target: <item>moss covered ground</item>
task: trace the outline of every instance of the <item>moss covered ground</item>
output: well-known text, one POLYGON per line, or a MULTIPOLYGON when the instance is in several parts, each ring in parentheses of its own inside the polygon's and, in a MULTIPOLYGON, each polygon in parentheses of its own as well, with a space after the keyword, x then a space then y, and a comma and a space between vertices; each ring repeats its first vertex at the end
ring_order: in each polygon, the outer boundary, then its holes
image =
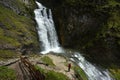
POLYGON ((0 66, 0 80, 16 80, 16 74, 14 70, 7 68, 9 67, 4 66, 0 66))
POLYGON ((8 59, 15 58, 19 57, 20 55, 15 52, 16 51, 10 50, 0 50, 0 60, 4 60, 8 59))
POLYGON ((88 79, 85 73, 80 67, 76 66, 74 66, 75 73, 76 77, 80 80, 88 80, 88 79))
POLYGON ((36 69, 37 69, 45 75, 45 80, 70 80, 67 76, 61 73, 50 70, 48 71, 37 66, 36 65, 36 69))
POLYGON ((47 64, 51 66, 55 66, 55 65, 52 60, 52 59, 47 56, 45 56, 41 58, 42 61, 47 64))

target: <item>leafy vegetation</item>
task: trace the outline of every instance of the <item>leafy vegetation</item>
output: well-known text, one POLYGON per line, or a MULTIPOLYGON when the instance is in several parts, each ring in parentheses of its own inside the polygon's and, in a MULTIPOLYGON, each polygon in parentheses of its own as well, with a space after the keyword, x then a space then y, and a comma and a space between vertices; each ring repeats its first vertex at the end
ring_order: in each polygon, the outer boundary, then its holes
POLYGON ((52 60, 52 59, 47 56, 45 56, 41 58, 42 61, 47 64, 52 66, 56 66, 55 65, 52 60))
POLYGON ((14 70, 10 69, 9 68, 4 66, 0 66, 0 80, 16 80, 16 75, 14 70))

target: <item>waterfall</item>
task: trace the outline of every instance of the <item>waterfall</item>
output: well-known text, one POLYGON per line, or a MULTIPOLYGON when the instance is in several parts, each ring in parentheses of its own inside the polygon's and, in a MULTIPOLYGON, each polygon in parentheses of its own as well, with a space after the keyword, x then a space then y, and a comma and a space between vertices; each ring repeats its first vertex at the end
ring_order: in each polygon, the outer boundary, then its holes
POLYGON ((100 70, 89 62, 84 59, 84 58, 80 53, 76 52, 75 51, 74 55, 70 56, 72 57, 71 60, 78 64, 86 74, 88 76, 88 80, 114 80, 109 76, 108 72, 109 73, 107 70, 100 70))
POLYGON ((36 1, 37 6, 38 4, 38 9, 35 9, 34 11, 35 15, 35 19, 37 23, 37 27, 39 38, 39 42, 40 40, 42 52, 40 53, 45 54, 51 51, 56 52, 62 52, 62 49, 60 47, 60 45, 59 45, 57 36, 54 23, 52 18, 52 14, 51 9, 48 9, 38 2, 36 1))
MULTIPOLYGON (((38 2, 35 3, 38 5, 38 9, 35 9, 34 11, 35 15, 35 19, 37 23, 37 27, 39 38, 40 43, 42 51, 42 52, 40 53, 45 54, 51 51, 55 52, 59 52, 57 53, 62 52, 63 54, 63 52, 58 42, 57 34, 56 33, 53 19, 52 18, 52 13, 50 9, 48 9, 44 6, 38 2)), ((84 71, 88 77, 88 80, 113 80, 109 75, 108 71, 106 70, 100 70, 96 67, 84 59, 84 58, 81 54, 77 52, 73 52, 73 54, 67 54, 65 51, 64 54, 69 55, 69 58, 80 66, 84 71)))

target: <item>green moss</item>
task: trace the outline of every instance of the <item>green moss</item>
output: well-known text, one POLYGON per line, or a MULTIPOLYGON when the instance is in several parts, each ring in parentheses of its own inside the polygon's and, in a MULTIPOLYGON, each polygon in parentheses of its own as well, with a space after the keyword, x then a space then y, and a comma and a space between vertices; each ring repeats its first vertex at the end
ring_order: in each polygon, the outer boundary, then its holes
POLYGON ((3 44, 13 44, 10 46, 20 46, 20 44, 17 40, 10 37, 2 36, 0 36, 1 43, 0 41, 0 43, 3 44))
POLYGON ((108 25, 109 35, 115 37, 120 38, 120 31, 119 33, 120 29, 120 17, 119 12, 116 11, 111 13, 111 17, 109 19, 107 23, 108 25))
POLYGON ((48 71, 46 75, 46 80, 70 80, 68 77, 61 73, 52 71, 48 71))
POLYGON ((120 3, 115 0, 109 0, 106 2, 108 3, 98 7, 101 8, 106 8, 106 10, 113 10, 115 7, 120 6, 120 3))
POLYGON ((45 70, 36 65, 35 64, 35 68, 41 72, 41 73, 45 74, 45 70))
POLYGON ((5 59, 14 58, 18 56, 18 55, 15 51, 11 50, 0 50, 0 57, 1 59, 5 59))
POLYGON ((108 4, 113 6, 120 5, 120 3, 116 2, 118 1, 113 0, 109 0, 108 3, 108 4))
POLYGON ((116 80, 120 80, 120 69, 114 70, 115 69, 110 69, 110 71, 112 75, 116 80))
POLYGON ((0 66, 0 80, 16 80, 16 75, 14 70, 10 69, 9 68, 4 66, 0 66))
POLYGON ((112 64, 109 70, 109 71, 111 74, 110 75, 116 80, 120 80, 120 68, 117 66, 113 64, 112 64))
POLYGON ((45 80, 70 80, 67 76, 61 73, 53 71, 52 70, 48 71, 37 66, 36 65, 37 70, 38 70, 44 74, 45 76, 45 80))
POLYGON ((88 80, 86 74, 84 72, 80 67, 76 66, 74 67, 75 73, 78 79, 83 80, 88 80))
POLYGON ((3 35, 4 33, 3 29, 0 28, 0 35, 3 35))
POLYGON ((47 56, 45 56, 41 58, 42 61, 47 64, 52 66, 56 66, 55 65, 52 60, 52 59, 47 56))
MULTIPOLYGON (((0 16, 1 14, 0 19, 0 24, 3 24, 1 28, 0 29, 0 43, 4 45, 5 44, 10 44, 12 46, 18 47, 24 44, 27 45, 32 44, 30 43, 35 44, 37 45, 38 41, 37 43, 37 39, 36 35, 37 37, 35 30, 34 21, 30 18, 24 16, 18 15, 16 13, 9 9, 4 7, 5 6, 0 5, 0 16)), ((22 4, 20 2, 20 4, 22 8, 22 4)))

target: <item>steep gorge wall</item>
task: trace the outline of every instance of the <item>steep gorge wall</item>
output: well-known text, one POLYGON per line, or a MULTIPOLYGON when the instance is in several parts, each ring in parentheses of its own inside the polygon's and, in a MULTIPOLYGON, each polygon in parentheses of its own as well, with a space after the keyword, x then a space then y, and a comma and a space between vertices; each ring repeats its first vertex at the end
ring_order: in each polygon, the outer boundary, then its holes
POLYGON ((34 10, 36 6, 34 2, 34 0, 0 0, 0 53, 1 57, 7 57, 4 55, 12 55, 13 53, 17 54, 15 53, 20 53, 24 54, 29 53, 33 53, 38 52, 39 48, 36 30, 35 26, 34 15, 33 10, 34 10))
POLYGON ((46 6, 52 9, 53 13, 54 20, 55 22, 57 31, 59 36, 60 42, 64 47, 69 48, 80 49, 78 50, 82 51, 87 54, 88 59, 94 62, 98 63, 111 64, 109 65, 116 63, 114 64, 119 64, 120 59, 120 53, 119 55, 120 49, 120 16, 120 12, 119 7, 120 9, 120 4, 119 0, 48 0, 38 0, 46 6))

